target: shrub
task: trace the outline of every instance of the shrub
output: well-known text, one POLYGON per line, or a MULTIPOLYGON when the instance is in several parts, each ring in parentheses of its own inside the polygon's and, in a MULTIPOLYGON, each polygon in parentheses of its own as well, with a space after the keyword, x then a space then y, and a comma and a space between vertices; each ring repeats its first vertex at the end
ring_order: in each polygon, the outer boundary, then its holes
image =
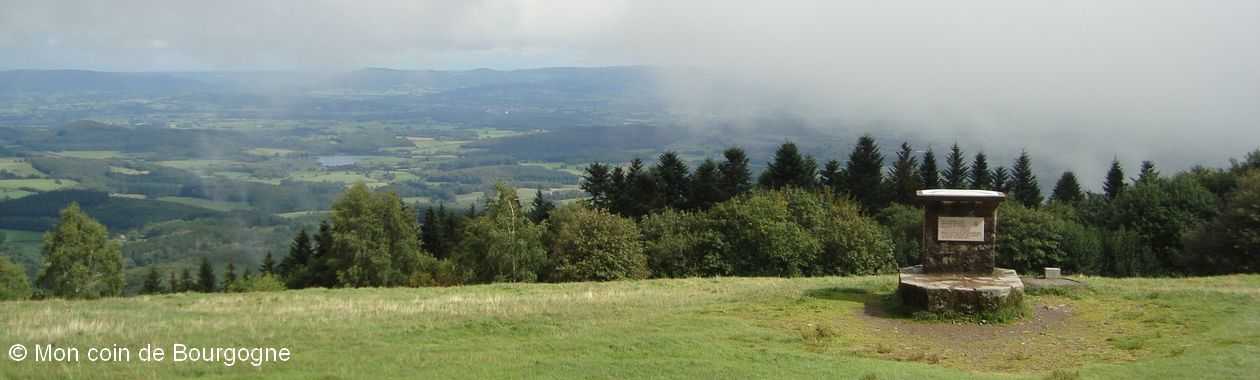
POLYGON ((1157 179, 1137 183, 1133 188, 1122 193, 1114 202, 1115 212, 1115 223, 1139 234, 1144 242, 1159 261, 1157 266, 1162 272, 1177 271, 1185 271, 1187 258, 1182 257, 1182 234, 1197 224, 1210 219, 1216 212, 1216 197, 1192 178, 1185 176, 1179 176, 1171 180, 1157 179))
POLYGON ((998 232, 997 265, 1026 273, 1037 271, 1044 267, 1059 267, 1069 271, 1084 272, 1097 271, 1100 266, 1099 258, 1103 256, 1103 242, 1102 235, 1064 216, 1073 214, 1051 208, 1043 209, 1033 209, 1024 207, 1016 203, 1006 202, 998 210, 999 225, 998 232))
POLYGON ((425 257, 422 261, 421 267, 409 280, 408 285, 413 287, 430 286, 451 286, 462 285, 470 275, 468 272, 462 270, 456 265, 454 261, 447 259, 435 259, 431 257, 425 257))
POLYGON ((729 275, 733 273, 733 267, 722 258, 727 246, 720 233, 713 228, 707 215, 703 213, 681 212, 668 209, 662 212, 644 217, 639 223, 649 267, 653 277, 684 277, 729 275))
POLYGON ((13 300, 23 300, 31 297, 32 291, 25 272, 21 267, 11 262, 6 256, 0 256, 0 301, 13 300))
POLYGON ((647 260, 644 254, 637 225, 632 220, 612 214, 605 210, 588 208, 579 204, 572 204, 553 211, 549 220, 547 239, 550 250, 550 261, 553 266, 550 280, 561 281, 597 281, 646 278, 648 274, 647 260))
POLYGON ((1186 253, 1185 262, 1199 273, 1260 272, 1260 170, 1251 170, 1238 179, 1236 190, 1228 195, 1220 216, 1211 222, 1197 226, 1185 238, 1186 253))
POLYGON ((795 221, 789 207, 789 200, 783 191, 763 191, 739 197, 715 206, 709 213, 715 228, 723 235, 723 241, 728 243, 724 257, 732 266, 736 274, 760 276, 799 276, 809 274, 818 260, 822 245, 816 237, 795 221))
POLYGON ((876 220, 883 226, 893 245, 894 251, 893 255, 899 267, 918 265, 922 254, 922 240, 923 212, 920 208, 899 204, 894 204, 884 209, 876 216, 876 220))

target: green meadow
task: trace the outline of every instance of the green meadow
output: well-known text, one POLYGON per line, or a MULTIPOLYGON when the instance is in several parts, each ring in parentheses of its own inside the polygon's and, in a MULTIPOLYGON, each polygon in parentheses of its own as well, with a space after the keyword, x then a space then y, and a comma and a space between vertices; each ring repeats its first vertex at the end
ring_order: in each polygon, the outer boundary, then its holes
POLYGON ((1024 319, 1004 324, 920 321, 888 312, 889 297, 897 282, 895 276, 800 278, 708 278, 560 284, 498 284, 443 288, 323 289, 241 294, 179 294, 83 301, 25 301, 0 304, 0 346, 53 344, 62 348, 170 346, 177 343, 193 347, 286 347, 293 353, 290 361, 228 367, 221 363, 45 363, 0 358, 0 378, 323 378, 684 378, 1053 379, 1246 378, 1260 372, 1260 275, 1178 279, 1122 279, 1082 278, 1089 288, 1029 295, 1024 319))

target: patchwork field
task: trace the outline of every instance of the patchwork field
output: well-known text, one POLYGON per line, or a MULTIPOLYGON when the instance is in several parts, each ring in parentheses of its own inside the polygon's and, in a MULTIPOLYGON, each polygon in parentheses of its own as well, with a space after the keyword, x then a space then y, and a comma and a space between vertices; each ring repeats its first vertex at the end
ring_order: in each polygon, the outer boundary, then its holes
POLYGON ((0 346, 54 344, 60 347, 129 347, 185 345, 196 347, 287 347, 293 360, 254 367, 241 363, 92 363, 62 364, 0 359, 0 377, 127 378, 338 378, 675 377, 926 379, 973 378, 1249 378, 1260 368, 1260 275, 1184 279, 1084 279, 1091 288, 1070 293, 1030 295, 1028 318, 1007 325, 925 322, 888 314, 884 306, 897 280, 892 276, 837 278, 731 278, 522 285, 502 284, 446 288, 313 290, 244 294, 180 294, 91 301, 34 301, 6 303, 0 310, 0 346))

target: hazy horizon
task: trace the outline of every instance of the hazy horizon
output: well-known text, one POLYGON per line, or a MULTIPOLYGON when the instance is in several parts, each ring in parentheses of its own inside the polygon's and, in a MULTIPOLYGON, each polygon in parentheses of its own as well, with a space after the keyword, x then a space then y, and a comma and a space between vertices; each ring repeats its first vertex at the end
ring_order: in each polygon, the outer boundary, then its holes
POLYGON ((988 0, 949 2, 786 1, 777 3, 709 1, 642 2, 620 1, 500 1, 432 2, 388 1, 355 4, 330 1, 296 3, 231 1, 214 4, 136 0, 115 2, 5 1, 0 21, 0 68, 73 68, 112 71, 345 71, 371 67, 450 70, 562 67, 646 66, 659 68, 659 95, 684 127, 705 128, 716 125, 763 129, 765 115, 786 115, 811 128, 849 133, 869 132, 921 141, 959 141, 973 151, 1012 153, 1026 148, 1044 164, 1077 169, 1084 178, 1097 177, 1114 156, 1128 163, 1151 158, 1172 171, 1198 163, 1217 166, 1256 148, 1260 131, 1260 3, 1243 1, 1201 2, 1161 1, 1081 1, 1016 3, 988 0))

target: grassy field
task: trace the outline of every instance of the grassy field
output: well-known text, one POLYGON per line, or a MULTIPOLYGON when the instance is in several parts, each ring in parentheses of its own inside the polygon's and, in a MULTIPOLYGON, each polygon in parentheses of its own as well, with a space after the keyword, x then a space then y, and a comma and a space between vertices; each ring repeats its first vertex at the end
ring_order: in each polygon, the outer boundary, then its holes
POLYGON ((176 203, 219 211, 245 210, 252 208, 249 204, 241 202, 216 201, 199 198, 185 197, 161 197, 157 200, 176 203))
POLYGON ((89 301, 9 302, 0 307, 0 346, 50 344, 62 347, 129 347, 185 345, 207 347, 287 347, 293 354, 290 362, 228 366, 218 363, 43 363, 0 358, 0 378, 54 377, 69 378, 431 378, 625 378, 629 377, 942 379, 957 378, 1249 378, 1260 369, 1260 275, 1185 279, 1087 279, 1091 288, 1066 294, 1029 296, 1029 316, 1016 323, 996 325, 926 322, 886 315, 881 306, 896 284, 893 276, 807 279, 737 278, 524 285, 503 284, 449 288, 308 290, 271 293, 213 295, 183 294, 89 301))
POLYGON ((18 158, 0 158, 0 170, 6 171, 18 176, 25 177, 33 176, 36 177, 45 177, 44 173, 41 172, 31 166, 30 163, 18 158))
POLYGON ((78 185, 77 181, 66 179, 56 179, 40 178, 38 179, 8 179, 0 180, 0 189, 6 189, 36 191, 51 191, 66 188, 70 188, 78 185))

